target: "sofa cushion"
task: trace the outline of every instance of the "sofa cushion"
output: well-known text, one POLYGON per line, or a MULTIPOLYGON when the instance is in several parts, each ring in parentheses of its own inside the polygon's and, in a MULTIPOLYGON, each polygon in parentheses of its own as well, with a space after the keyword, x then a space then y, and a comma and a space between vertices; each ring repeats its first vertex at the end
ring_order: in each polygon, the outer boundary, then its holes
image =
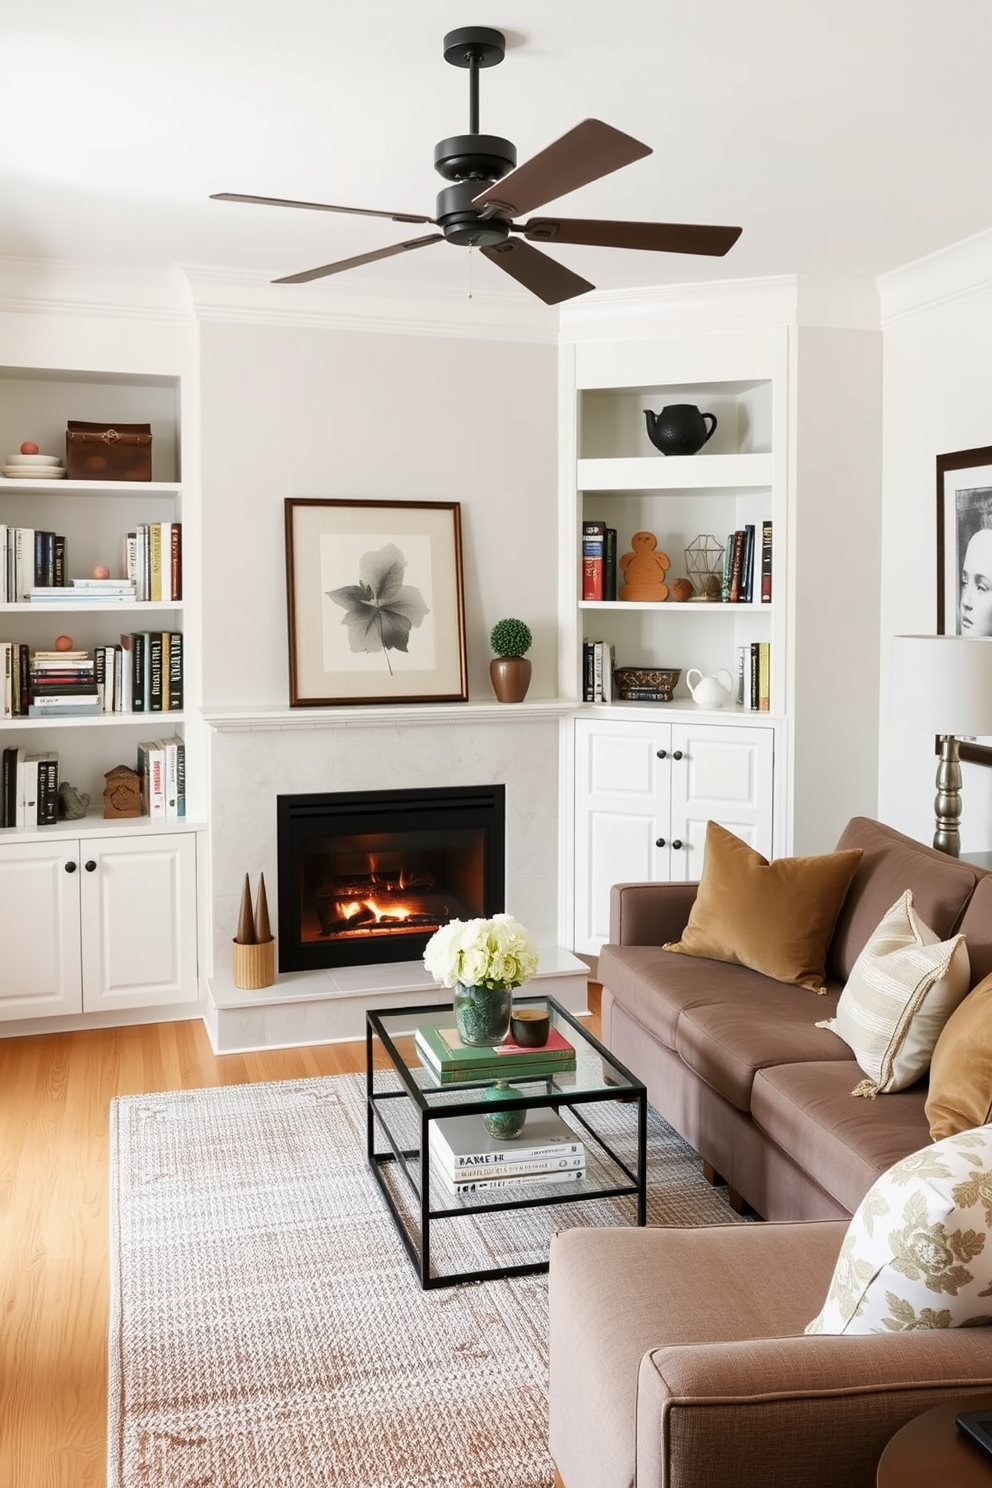
MULTIPOLYGON (((728 1001, 757 1008, 762 998, 774 984, 761 974, 739 965, 715 964, 712 960, 673 954, 657 946, 607 945, 602 948, 597 965, 597 979, 611 992, 617 1003, 653 1037, 670 1049, 676 1048, 676 1031, 681 1013, 697 1006, 728 1001)), ((821 1012, 825 1005, 821 999, 814 1006, 821 1012)), ((840 986, 833 989, 839 996, 840 986)))
POLYGON ((925 1109, 926 1091, 924 1084, 875 1102, 852 1100, 849 1093, 859 1077, 859 1068, 840 1039, 825 1033, 845 1057, 836 1060, 766 1067, 756 1074, 751 1095, 751 1115, 756 1127, 803 1170, 811 1174, 822 1188, 851 1214, 880 1174, 901 1158, 925 1144, 929 1134, 925 1109))
MULTIPOLYGON (((858 848, 863 852, 840 912, 827 956, 827 973, 845 983, 852 972, 855 961, 885 912, 907 888, 912 889, 916 911, 939 939, 947 939, 964 925, 958 925, 976 885, 983 876, 980 870, 914 840, 881 823, 861 817, 850 820, 837 843, 838 849, 858 848)), ((983 930, 987 943, 992 935, 988 926, 983 930)), ((985 902, 992 906, 992 897, 985 902)))
POLYGON ((992 1127, 984 1126, 943 1139, 899 1161, 875 1182, 851 1220, 822 1309, 806 1328, 807 1333, 878 1333, 992 1324, 992 1127))
POLYGON ((986 872, 979 878, 972 896, 957 927, 965 936, 971 965, 972 983, 976 984, 992 973, 992 873, 986 872))
POLYGON ((856 1086, 854 1094, 873 1095, 901 1090, 917 1081, 927 1070, 942 1027, 969 990, 969 958, 963 935, 941 941, 915 913, 912 890, 907 890, 885 914, 859 956, 838 1003, 836 1015, 827 1025, 850 1047, 867 1079, 856 1086))
POLYGON ((679 941, 667 943, 665 949, 684 954, 744 965, 779 981, 818 989, 824 985, 824 960, 841 904, 861 856, 860 849, 812 857, 780 858, 771 862, 719 824, 708 821, 702 875, 686 928, 679 941))
POLYGON ((744 1113, 750 1109, 754 1073, 768 1065, 837 1060, 849 1066, 851 1052, 832 1033, 815 1027, 816 1012, 836 1010, 837 993, 818 996, 809 989, 798 989, 763 977, 748 998, 726 998, 685 1008, 677 1025, 675 1048, 683 1062, 709 1086, 744 1113))
POLYGON ((936 1140, 992 1121, 992 979, 991 975, 984 978, 952 1013, 939 1036, 931 1063, 926 1110, 931 1136, 936 1140))

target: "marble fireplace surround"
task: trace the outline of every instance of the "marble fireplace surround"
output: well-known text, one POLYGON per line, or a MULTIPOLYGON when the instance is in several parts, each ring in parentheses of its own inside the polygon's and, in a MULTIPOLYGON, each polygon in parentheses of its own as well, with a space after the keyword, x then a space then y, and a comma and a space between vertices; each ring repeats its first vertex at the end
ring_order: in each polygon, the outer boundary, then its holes
POLYGON ((365 1007, 398 999, 401 1005, 441 1000, 423 968, 408 963, 320 972, 278 974, 275 987, 248 993, 233 988, 230 976, 231 944, 245 872, 254 886, 264 872, 273 926, 277 921, 276 795, 500 783, 506 786, 506 909, 529 926, 543 951, 539 982, 577 1011, 585 1009, 585 965, 559 947, 559 790, 562 722, 572 711, 564 701, 515 704, 412 705, 353 709, 205 709, 209 732, 209 866, 206 910, 212 930, 212 970, 208 978, 206 1023, 217 1052, 362 1036, 365 1007))

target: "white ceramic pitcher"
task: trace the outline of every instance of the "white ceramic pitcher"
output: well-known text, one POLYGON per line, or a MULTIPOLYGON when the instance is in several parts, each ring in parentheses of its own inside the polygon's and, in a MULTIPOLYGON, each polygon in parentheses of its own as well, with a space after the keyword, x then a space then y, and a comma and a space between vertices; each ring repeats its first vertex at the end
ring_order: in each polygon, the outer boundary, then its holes
POLYGON ((722 669, 712 676, 705 676, 696 668, 690 668, 686 674, 686 682, 694 702, 701 707, 711 709, 723 707, 730 699, 733 688, 732 678, 726 669, 722 669))

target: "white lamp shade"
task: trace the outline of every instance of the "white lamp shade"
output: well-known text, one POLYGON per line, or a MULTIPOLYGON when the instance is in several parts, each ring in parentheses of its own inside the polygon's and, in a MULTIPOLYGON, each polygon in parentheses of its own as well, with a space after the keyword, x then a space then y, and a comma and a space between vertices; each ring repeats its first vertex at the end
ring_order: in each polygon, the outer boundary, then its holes
POLYGON ((992 637, 928 636, 895 636, 892 642, 890 684, 890 710, 894 720, 939 735, 949 734, 961 737, 992 736, 992 637))

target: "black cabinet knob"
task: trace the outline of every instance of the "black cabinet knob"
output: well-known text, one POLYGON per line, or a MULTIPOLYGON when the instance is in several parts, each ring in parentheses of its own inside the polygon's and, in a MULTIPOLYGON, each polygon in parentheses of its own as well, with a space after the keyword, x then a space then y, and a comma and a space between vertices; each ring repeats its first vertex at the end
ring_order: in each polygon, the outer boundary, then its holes
POLYGON ((93 860, 88 860, 84 865, 86 871, 91 873, 95 871, 97 866, 96 862, 93 860))
POLYGON ((662 838, 658 838, 656 841, 656 847, 662 848, 666 846, 666 839, 662 838))
POLYGON ((657 752, 657 756, 659 759, 663 759, 667 758, 667 751, 664 749, 659 749, 657 752))
POLYGON ((673 754, 673 759, 677 760, 681 760, 683 757, 683 751, 679 750, 675 750, 673 754))
POLYGON ((682 841, 678 839, 674 839, 671 845, 672 845, 673 850, 678 850, 682 849, 684 845, 682 841))
POLYGON ((75 861, 67 861, 64 866, 66 873, 72 873, 76 871, 77 865, 75 861))

